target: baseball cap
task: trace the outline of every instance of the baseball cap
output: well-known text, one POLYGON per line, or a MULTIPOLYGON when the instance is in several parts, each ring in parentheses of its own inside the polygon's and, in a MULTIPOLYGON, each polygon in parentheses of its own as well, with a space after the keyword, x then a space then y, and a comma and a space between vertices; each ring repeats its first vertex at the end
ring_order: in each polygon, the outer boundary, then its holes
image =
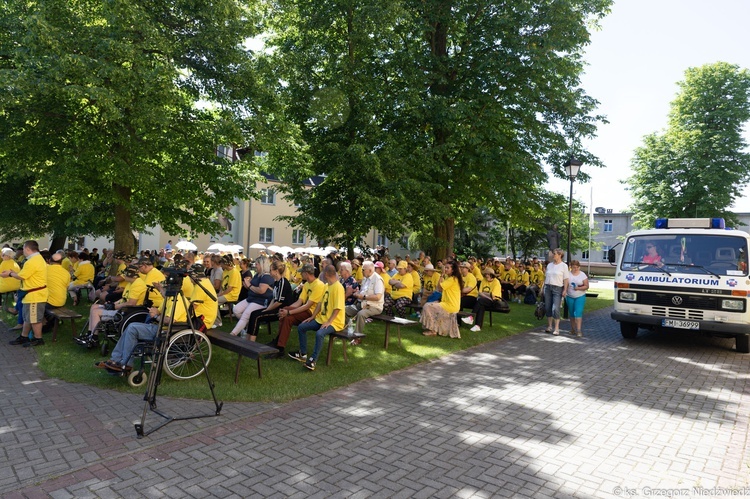
POLYGON ((397 268, 399 269, 404 268, 408 268, 408 264, 404 259, 397 264, 397 268))
POLYGON ((379 261, 378 261, 374 263, 374 266, 379 268, 384 269, 384 265, 383 262, 379 261))

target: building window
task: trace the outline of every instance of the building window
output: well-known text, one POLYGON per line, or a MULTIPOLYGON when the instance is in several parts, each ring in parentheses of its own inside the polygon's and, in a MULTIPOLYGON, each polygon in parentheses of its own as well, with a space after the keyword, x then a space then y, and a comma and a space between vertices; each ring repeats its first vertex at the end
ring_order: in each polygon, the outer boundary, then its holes
POLYGON ((611 219, 605 219, 604 222, 604 227, 603 232, 613 232, 613 220, 611 219))
POLYGON ((377 245, 380 246, 387 246, 387 238, 383 235, 378 235, 377 240, 377 245))
POLYGON ((610 248, 609 246, 605 245, 603 245, 602 248, 602 260, 604 261, 608 261, 608 252, 610 248))
POLYGON ((297 229, 293 229, 292 238, 292 244, 295 244, 300 245, 305 244, 305 233, 301 230, 297 229))
POLYGON ((273 243, 273 228, 265 228, 261 227, 260 229, 259 238, 259 242, 264 243, 273 243))
POLYGON ((262 204, 271 205, 275 205, 275 192, 273 188, 269 187, 262 190, 260 199, 262 204))
POLYGON ((588 260, 589 258, 589 251, 587 250, 582 252, 581 257, 582 260, 588 260))

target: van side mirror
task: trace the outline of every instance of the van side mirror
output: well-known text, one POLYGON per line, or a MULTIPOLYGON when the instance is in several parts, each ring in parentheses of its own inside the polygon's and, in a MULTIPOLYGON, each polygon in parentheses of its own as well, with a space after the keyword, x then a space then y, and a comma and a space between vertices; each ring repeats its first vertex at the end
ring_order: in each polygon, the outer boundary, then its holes
POLYGON ((616 260, 616 253, 614 249, 609 249, 608 252, 608 260, 610 264, 614 264, 616 260))

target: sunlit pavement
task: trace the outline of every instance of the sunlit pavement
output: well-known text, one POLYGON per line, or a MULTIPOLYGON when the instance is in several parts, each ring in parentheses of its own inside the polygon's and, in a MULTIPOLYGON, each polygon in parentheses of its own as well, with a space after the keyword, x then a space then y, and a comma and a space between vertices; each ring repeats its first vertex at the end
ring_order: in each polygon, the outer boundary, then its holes
MULTIPOLYGON (((750 356, 734 353, 733 342, 694 335, 641 332, 637 341, 624 341, 606 309, 584 317, 585 338, 576 339, 565 333, 557 337, 536 330, 373 380, 287 404, 225 404, 221 417, 174 422, 140 440, 132 427, 144 407, 140 397, 47 379, 34 366, 35 354, 29 349, 0 344, 3 404, 0 425, 0 495, 4 497, 328 497, 332 496, 377 497, 644 497, 660 495, 687 497, 750 496, 748 434, 750 356)), ((212 412, 212 403, 160 400, 159 409, 177 415, 212 412)), ((248 390, 263 380, 246 378, 248 390)), ((146 425, 159 423, 159 418, 149 414, 146 425)))

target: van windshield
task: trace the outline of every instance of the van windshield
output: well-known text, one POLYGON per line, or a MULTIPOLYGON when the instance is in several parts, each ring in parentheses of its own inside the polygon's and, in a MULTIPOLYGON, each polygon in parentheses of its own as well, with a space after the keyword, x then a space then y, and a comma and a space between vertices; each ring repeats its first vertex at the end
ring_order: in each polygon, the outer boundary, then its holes
POLYGON ((744 237, 704 234, 678 234, 671 235, 649 235, 631 236, 626 239, 620 270, 629 271, 639 270, 644 272, 669 273, 714 274, 718 276, 744 276, 748 275, 747 243, 744 237))

